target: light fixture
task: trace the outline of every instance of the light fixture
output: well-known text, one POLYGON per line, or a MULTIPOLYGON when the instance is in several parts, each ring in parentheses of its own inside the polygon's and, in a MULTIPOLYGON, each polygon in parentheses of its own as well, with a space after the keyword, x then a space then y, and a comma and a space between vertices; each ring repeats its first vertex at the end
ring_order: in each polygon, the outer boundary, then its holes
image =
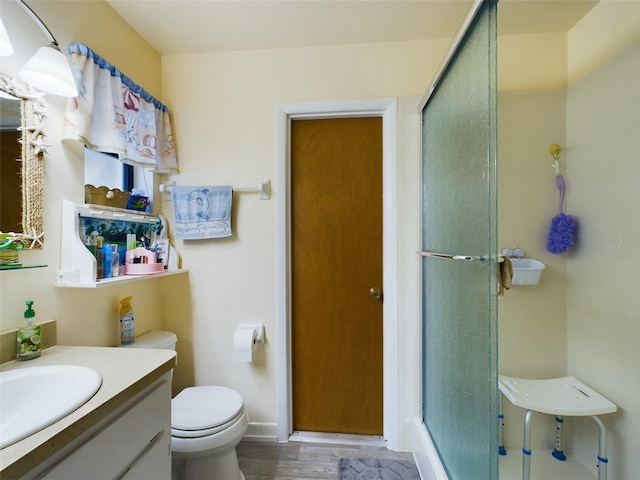
POLYGON ((77 88, 70 67, 67 57, 60 51, 58 43, 50 31, 42 21, 28 5, 22 0, 16 0, 39 26, 43 30, 51 42, 49 45, 41 47, 36 53, 25 65, 19 73, 24 80, 36 88, 48 93, 65 97, 74 97, 78 95, 77 88))
POLYGON ((0 18, 0 56, 8 56, 13 54, 14 50, 5 28, 0 18))

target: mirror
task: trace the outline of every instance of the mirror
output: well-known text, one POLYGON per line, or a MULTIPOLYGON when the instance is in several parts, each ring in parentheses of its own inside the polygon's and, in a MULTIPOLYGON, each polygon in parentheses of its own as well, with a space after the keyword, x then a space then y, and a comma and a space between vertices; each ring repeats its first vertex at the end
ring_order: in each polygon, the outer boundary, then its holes
POLYGON ((0 186, 0 232, 22 232, 22 207, 21 196, 15 194, 17 185, 21 188, 22 151, 20 139, 22 100, 4 92, 0 92, 0 186))
POLYGON ((45 106, 42 98, 44 94, 38 92, 29 85, 0 72, 0 94, 2 98, 0 114, 2 118, 1 143, 1 175, 2 195, 0 199, 0 231, 18 233, 25 241, 26 248, 41 249, 44 240, 43 200, 44 178, 44 153, 48 145, 44 141, 44 130, 45 106), (5 114, 7 126, 13 123, 13 127, 5 131, 5 114))
POLYGON ((119 160, 117 155, 96 151, 85 147, 84 154, 85 204, 106 206, 114 208, 139 211, 148 213, 152 212, 154 177, 153 170, 126 164, 119 160))

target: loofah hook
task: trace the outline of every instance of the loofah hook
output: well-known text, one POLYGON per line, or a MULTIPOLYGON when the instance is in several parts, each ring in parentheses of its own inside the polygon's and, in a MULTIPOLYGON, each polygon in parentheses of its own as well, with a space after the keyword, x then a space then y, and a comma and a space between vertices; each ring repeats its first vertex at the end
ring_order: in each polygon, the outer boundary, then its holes
POLYGON ((558 213, 552 220, 547 241, 547 249, 550 253, 557 254, 564 253, 570 246, 574 244, 574 232, 576 227, 572 216, 563 213, 563 207, 565 192, 565 182, 563 177, 559 171, 559 155, 561 151, 561 147, 556 144, 549 145, 549 152, 554 158, 555 162, 553 166, 555 169, 556 183, 559 193, 559 202, 558 213))
POLYGON ((560 145, 556 144, 551 144, 549 147, 549 151, 552 156, 554 157, 555 163, 552 167, 555 168, 555 173, 557 177, 559 174, 559 155, 561 151, 561 149, 560 145))

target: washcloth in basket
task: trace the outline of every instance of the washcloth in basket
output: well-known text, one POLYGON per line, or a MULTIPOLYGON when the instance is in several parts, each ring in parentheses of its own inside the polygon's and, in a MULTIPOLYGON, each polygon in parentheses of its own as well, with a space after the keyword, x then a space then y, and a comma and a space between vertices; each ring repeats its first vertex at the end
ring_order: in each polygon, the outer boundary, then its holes
POLYGON ((186 186, 180 187, 174 186, 171 190, 174 211, 175 225, 174 232, 177 239, 206 239, 227 237, 232 235, 231 225, 232 186, 186 186))
POLYGON ((499 255, 499 260, 503 260, 498 263, 498 296, 503 297, 506 290, 510 290, 512 283, 513 272, 512 263, 509 257, 505 255, 499 255))

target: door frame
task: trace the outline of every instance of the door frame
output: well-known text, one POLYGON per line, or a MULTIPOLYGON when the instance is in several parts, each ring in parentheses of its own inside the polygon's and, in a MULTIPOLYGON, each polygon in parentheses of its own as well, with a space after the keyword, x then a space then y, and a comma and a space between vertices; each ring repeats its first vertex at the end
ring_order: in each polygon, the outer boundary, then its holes
POLYGON ((383 316, 383 436, 389 448, 397 449, 399 442, 399 377, 398 373, 399 357, 398 294, 397 288, 398 282, 397 238, 398 226, 397 207, 398 203, 397 180, 397 98, 384 98, 365 100, 281 104, 277 106, 276 137, 276 184, 281 188, 276 194, 276 291, 277 361, 277 435, 279 443, 287 441, 292 431, 292 373, 291 335, 290 202, 290 125, 292 120, 368 116, 382 117, 383 127, 382 166, 383 176, 382 188, 383 202, 383 289, 384 293, 383 316))

